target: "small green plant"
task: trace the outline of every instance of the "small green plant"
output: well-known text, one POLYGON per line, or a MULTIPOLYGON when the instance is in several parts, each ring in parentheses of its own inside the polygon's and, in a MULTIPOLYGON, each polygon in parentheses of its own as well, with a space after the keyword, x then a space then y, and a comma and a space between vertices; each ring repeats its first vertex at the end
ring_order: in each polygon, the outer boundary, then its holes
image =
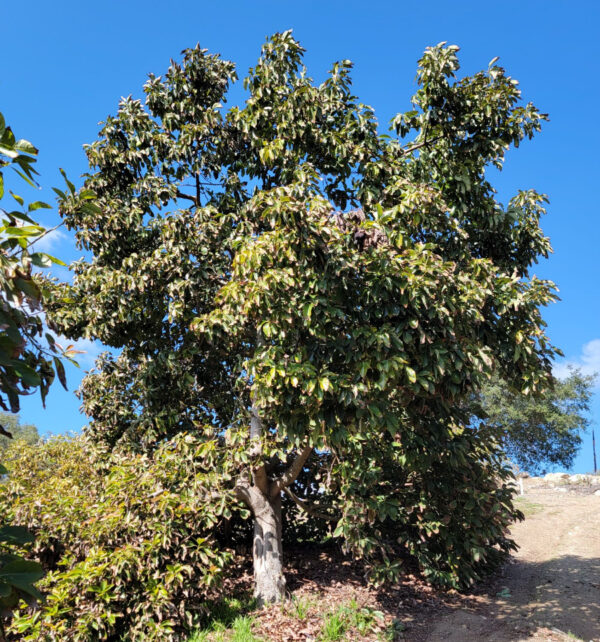
POLYGON ((222 622, 217 621, 212 624, 210 629, 201 630, 194 633, 186 642, 259 642, 260 638, 255 637, 252 631, 254 619, 247 616, 238 616, 232 622, 229 628, 222 622))
POLYGON ((343 639, 344 635, 349 628, 347 620, 344 616, 344 614, 339 608, 338 610, 326 616, 321 631, 320 642, 334 642, 343 639))
POLYGON ((314 600, 307 597, 302 597, 300 598, 293 596, 286 606, 286 612, 291 616, 303 622, 308 616, 310 610, 314 605, 314 600))
POLYGON ((253 642, 259 640, 252 634, 253 619, 246 614, 256 606, 256 600, 243 597, 225 598, 209 605, 210 612, 205 626, 197 630, 186 642, 219 642, 227 640, 229 642, 253 642))
POLYGON ((253 623, 253 619, 247 616, 239 616, 233 623, 232 630, 231 642, 254 642, 259 640, 259 638, 255 637, 252 632, 253 623))
POLYGON ((354 630, 363 635, 372 631, 377 624, 383 624, 384 616, 381 611, 377 611, 369 607, 361 607, 355 599, 351 599, 348 603, 339 607, 334 612, 330 613, 325 617, 321 632, 320 640, 323 642, 333 642, 336 640, 346 639, 349 631, 354 630))

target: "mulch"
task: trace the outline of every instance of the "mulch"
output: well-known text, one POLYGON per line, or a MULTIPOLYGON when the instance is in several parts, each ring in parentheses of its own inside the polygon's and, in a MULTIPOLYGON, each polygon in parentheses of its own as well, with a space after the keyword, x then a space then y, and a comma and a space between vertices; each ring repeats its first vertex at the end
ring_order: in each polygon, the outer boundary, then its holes
MULTIPOLYGON (((318 640, 325 616, 353 600, 361 607, 378 614, 369 633, 348 630, 346 640, 362 640, 366 642, 381 640, 381 634, 385 629, 397 632, 395 639, 419 642, 426 639, 430 620, 458 608, 476 608, 489 588, 485 582, 467 595, 433 588, 420 577, 414 568, 407 567, 406 573, 394 587, 373 587, 366 582, 364 566, 343 554, 337 546, 319 547, 296 547, 286 550, 286 580, 290 599, 280 605, 271 605, 252 612, 256 622, 255 635, 271 642, 309 642, 318 640), (304 607, 301 620, 294 606, 294 601, 301 601, 304 607)), ((229 581, 227 591, 230 595, 251 592, 252 584, 251 568, 244 564, 237 579, 229 581)))

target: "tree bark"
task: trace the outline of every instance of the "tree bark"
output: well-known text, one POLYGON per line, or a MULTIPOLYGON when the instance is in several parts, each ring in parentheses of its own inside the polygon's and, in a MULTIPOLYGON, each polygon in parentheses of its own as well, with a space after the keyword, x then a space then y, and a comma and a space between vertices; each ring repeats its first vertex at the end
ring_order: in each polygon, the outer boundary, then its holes
MULTIPOLYGON (((255 596, 259 605, 283 601, 285 594, 285 578, 283 572, 282 533, 282 495, 299 475, 312 451, 312 447, 306 446, 298 453, 289 467, 279 478, 269 479, 264 462, 260 463, 241 475, 235 488, 236 496, 246 504, 253 514, 254 519, 253 562, 254 566, 255 596)), ((254 440, 259 435, 253 434, 254 440)), ((261 429, 260 419, 257 423, 261 429)), ((260 445, 257 439, 256 444, 260 445)))
POLYGON ((283 601, 285 593, 285 578, 283 572, 282 537, 281 495, 270 498, 256 492, 254 499, 254 531, 253 554, 255 589, 255 596, 259 606, 270 603, 283 601))

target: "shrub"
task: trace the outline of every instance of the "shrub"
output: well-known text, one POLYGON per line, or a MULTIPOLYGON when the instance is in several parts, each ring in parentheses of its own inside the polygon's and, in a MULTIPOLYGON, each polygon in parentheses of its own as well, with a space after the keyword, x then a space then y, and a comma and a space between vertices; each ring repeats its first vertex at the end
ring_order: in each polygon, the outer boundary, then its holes
POLYGON ((0 510, 30 528, 37 536, 30 553, 38 558, 49 571, 39 587, 46 593, 45 603, 35 612, 22 605, 9 628, 14 640, 69 640, 75 642, 118 639, 125 632, 128 640, 172 640, 182 631, 193 626, 206 611, 206 603, 232 556, 215 542, 214 531, 230 516, 231 496, 222 490, 211 461, 220 445, 184 435, 161 445, 152 455, 116 454, 106 455, 82 438, 57 437, 35 447, 21 442, 7 452, 7 463, 12 475, 0 489, 0 510))

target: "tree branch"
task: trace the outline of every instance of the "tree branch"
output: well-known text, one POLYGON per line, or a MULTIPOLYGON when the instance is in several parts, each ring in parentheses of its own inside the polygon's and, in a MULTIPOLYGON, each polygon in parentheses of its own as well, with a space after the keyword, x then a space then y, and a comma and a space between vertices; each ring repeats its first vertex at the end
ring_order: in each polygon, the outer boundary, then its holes
POLYGON ((410 147, 406 148, 401 151, 402 155, 405 155, 424 147, 431 144, 436 142, 442 138, 442 136, 438 136, 434 138, 429 140, 424 140, 423 142, 414 144, 410 147))
POLYGON ((251 498, 249 491, 247 487, 238 485, 239 486, 235 486, 234 491, 235 496, 241 501, 243 501, 248 507, 248 508, 252 509, 251 501, 250 496, 251 498))
POLYGON ((245 503, 248 507, 252 509, 251 495, 249 487, 250 486, 249 479, 249 475, 248 471, 243 471, 239 476, 236 482, 234 489, 234 493, 237 498, 245 503))
MULTIPOLYGON (((262 447, 261 440, 263 433, 263 425, 254 402, 254 396, 251 392, 250 425, 250 443, 249 454, 252 459, 261 457, 262 447)), ((269 494, 269 483, 264 462, 261 461, 257 467, 252 466, 253 482, 265 496, 269 494)), ((264 339, 259 329, 257 332, 257 347, 262 347, 264 344, 264 339)))
POLYGON ((65 225, 65 221, 64 221, 51 228, 45 229, 43 233, 38 236, 34 237, 31 241, 27 242, 26 248, 22 248, 20 245, 8 258, 12 258, 19 254, 23 249, 29 250, 32 246, 44 237, 64 225, 65 225))
POLYGON ((186 199, 192 201, 198 208, 199 204, 199 200, 195 197, 184 193, 177 189, 176 194, 177 198, 186 199))
POLYGON ((269 481, 267 476, 266 469, 264 463, 261 463, 259 466, 252 469, 254 485, 258 487, 261 492, 265 495, 269 495, 269 481))
POLYGON ((273 497, 286 488, 295 481, 313 450, 313 446, 305 446, 302 451, 298 454, 289 468, 281 476, 278 480, 275 480, 271 493, 273 497))
POLYGON ((309 504, 305 501, 296 496, 287 486, 284 491, 294 502, 299 508, 308 514, 319 519, 321 519, 329 521, 333 521, 337 519, 336 517, 322 513, 309 504))

